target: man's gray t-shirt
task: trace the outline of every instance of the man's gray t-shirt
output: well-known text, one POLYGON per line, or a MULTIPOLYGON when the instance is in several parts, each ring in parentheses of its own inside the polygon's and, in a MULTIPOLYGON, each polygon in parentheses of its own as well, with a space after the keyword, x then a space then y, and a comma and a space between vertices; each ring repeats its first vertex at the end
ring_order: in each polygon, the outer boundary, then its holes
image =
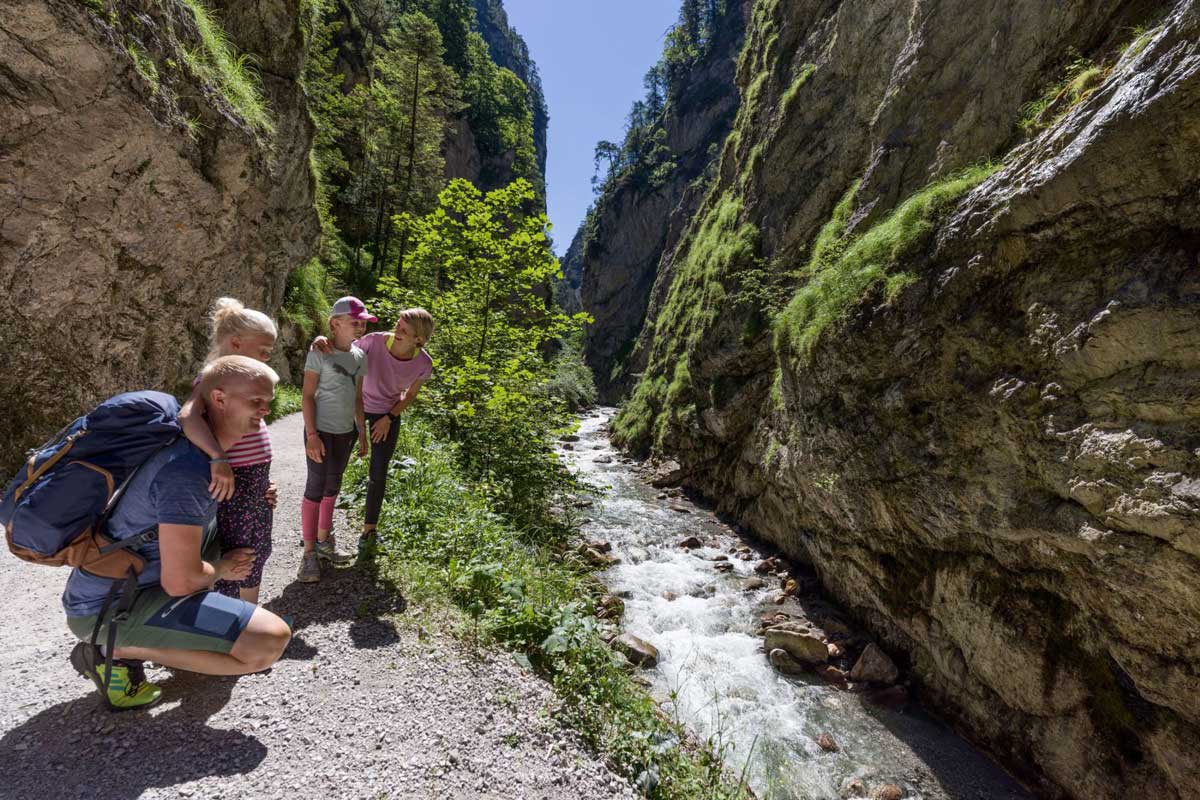
POLYGON ((334 350, 328 354, 313 350, 308 353, 304 371, 318 373, 320 377, 316 395, 316 424, 319 431, 335 434, 343 434, 355 431, 355 413, 357 380, 367 374, 367 362, 365 353, 353 344, 349 351, 334 350))

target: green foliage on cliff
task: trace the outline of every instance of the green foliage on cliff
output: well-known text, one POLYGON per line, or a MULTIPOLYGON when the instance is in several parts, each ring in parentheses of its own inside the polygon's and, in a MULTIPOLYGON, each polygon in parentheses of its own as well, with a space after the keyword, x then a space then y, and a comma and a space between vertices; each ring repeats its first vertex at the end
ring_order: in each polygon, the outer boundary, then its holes
POLYGON ((885 218, 861 235, 846 232, 858 185, 853 185, 835 208, 832 217, 815 239, 809 263, 798 273, 803 283, 774 325, 776 349, 807 361, 821 334, 845 318, 876 284, 884 283, 884 296, 890 300, 916 279, 912 273, 898 270, 905 262, 921 252, 930 242, 940 221, 958 199, 997 170, 999 165, 990 163, 970 168, 927 186, 906 200, 885 218))
POLYGON ((755 225, 741 220, 743 208, 741 199, 728 191, 710 203, 707 212, 695 227, 686 255, 681 261, 665 302, 654 323, 653 347, 647 372, 648 377, 639 382, 632 395, 613 422, 613 438, 618 444, 645 447, 648 435, 653 434, 654 445, 661 445, 669 423, 682 421, 694 412, 694 403, 688 402, 692 391, 691 360, 710 344, 709 337, 727 296, 725 283, 736 271, 754 265, 759 232, 755 225), (662 376, 670 374, 670 384, 662 376))
POLYGON ((253 129, 262 133, 272 133, 273 125, 263 93, 260 79, 254 68, 252 60, 247 54, 236 54, 224 31, 205 4, 199 0, 180 0, 191 12, 202 43, 200 47, 182 54, 192 72, 215 85, 234 111, 253 129))

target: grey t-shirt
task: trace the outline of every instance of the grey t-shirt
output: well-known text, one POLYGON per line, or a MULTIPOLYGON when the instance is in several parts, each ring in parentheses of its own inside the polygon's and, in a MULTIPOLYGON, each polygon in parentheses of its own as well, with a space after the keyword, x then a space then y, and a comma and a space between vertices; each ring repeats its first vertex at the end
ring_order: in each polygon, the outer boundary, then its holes
POLYGON ((316 424, 319 431, 336 434, 348 433, 355 431, 355 407, 357 380, 367 374, 367 362, 365 353, 353 344, 349 351, 335 350, 328 354, 313 350, 308 353, 304 371, 318 373, 320 377, 316 396, 316 424))

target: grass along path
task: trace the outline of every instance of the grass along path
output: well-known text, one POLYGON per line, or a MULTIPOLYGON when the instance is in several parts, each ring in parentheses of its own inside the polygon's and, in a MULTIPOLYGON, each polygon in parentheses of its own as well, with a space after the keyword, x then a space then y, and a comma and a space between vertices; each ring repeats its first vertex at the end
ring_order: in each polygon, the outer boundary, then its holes
MULTIPOLYGON (((271 424, 275 458, 271 476, 280 485, 272 556, 267 565, 262 597, 267 608, 296 616, 297 631, 283 658, 270 672, 238 678, 217 678, 161 669, 149 669, 150 678, 163 686, 165 700, 151 711, 113 714, 103 709, 92 686, 73 672, 66 658, 75 641, 66 628, 59 598, 68 572, 24 564, 8 554, 0 555, 0 626, 6 632, 0 667, 8 682, 0 702, 0 786, 4 797, 125 798, 560 798, 574 800, 636 796, 625 780, 615 775, 549 713, 556 700, 547 684, 518 667, 508 653, 484 651, 477 657, 449 635, 424 629, 407 613, 403 599, 355 568, 328 569, 319 585, 294 583, 299 561, 299 508, 304 479, 301 418, 297 413, 271 424)), ((348 551, 353 533, 341 511, 334 522, 348 551)))

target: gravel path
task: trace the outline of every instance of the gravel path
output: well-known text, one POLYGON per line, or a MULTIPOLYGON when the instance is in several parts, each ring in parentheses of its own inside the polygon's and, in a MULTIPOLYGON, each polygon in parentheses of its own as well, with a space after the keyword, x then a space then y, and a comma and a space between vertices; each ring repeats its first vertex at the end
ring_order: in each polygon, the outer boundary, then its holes
MULTIPOLYGON (((4 552, 0 559, 0 627, 5 633, 0 669, 6 681, 0 703, 0 798, 565 798, 573 800, 635 796, 629 785, 552 718, 553 693, 545 683, 521 669, 504 652, 472 657, 458 641, 405 622, 403 600, 387 593, 354 568, 339 568, 316 586, 293 583, 299 560, 299 505, 305 475, 299 414, 271 425, 276 454, 271 476, 279 485, 273 556, 267 564, 262 599, 274 612, 295 614, 297 631, 284 656, 271 672, 234 679, 152 669, 149 676, 164 687, 164 701, 150 711, 114 715, 103 709, 91 684, 74 673, 66 658, 75 641, 66 628, 59 598, 68 572, 27 565, 4 552)), ((335 523, 347 545, 354 537, 343 516, 335 523)))

